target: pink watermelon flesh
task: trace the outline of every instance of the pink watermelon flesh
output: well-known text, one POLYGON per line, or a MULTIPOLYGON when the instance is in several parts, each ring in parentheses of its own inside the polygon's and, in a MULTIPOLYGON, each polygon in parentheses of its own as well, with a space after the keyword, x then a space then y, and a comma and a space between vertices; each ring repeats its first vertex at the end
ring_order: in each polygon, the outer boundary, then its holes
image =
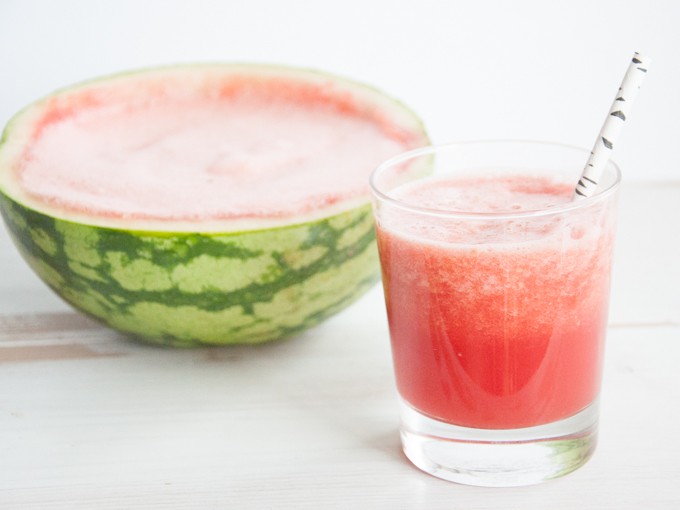
POLYGON ((366 195, 368 173, 384 159, 423 142, 413 131, 399 130, 384 114, 364 108, 359 95, 335 94, 322 84, 308 84, 292 78, 242 76, 224 76, 221 80, 178 87, 174 83, 146 77, 133 89, 127 81, 117 88, 115 82, 87 88, 56 99, 45 110, 18 170, 21 187, 31 199, 70 214, 113 219, 192 222, 300 217, 366 195))

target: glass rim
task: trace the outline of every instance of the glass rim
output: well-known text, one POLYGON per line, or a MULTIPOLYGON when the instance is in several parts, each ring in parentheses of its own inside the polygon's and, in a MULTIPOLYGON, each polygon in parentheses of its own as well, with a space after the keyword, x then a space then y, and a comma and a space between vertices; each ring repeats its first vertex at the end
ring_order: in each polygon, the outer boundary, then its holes
POLYGON ((371 172, 369 179, 369 185, 372 193, 379 200, 406 211, 423 215, 444 218, 501 220, 538 217, 559 214, 583 208, 603 200, 616 191, 621 181, 621 172, 619 166, 610 158, 605 167, 611 166, 614 171, 614 181, 608 186, 602 189, 598 187, 592 196, 570 201, 540 209, 516 211, 490 212, 479 212, 447 210, 423 207, 407 203, 389 196, 378 188, 376 180, 386 169, 402 162, 456 147, 480 145, 515 145, 524 144, 566 149, 580 152, 584 154, 584 165, 591 150, 577 146, 556 142, 525 139, 481 139, 429 145, 400 153, 384 161, 371 172))

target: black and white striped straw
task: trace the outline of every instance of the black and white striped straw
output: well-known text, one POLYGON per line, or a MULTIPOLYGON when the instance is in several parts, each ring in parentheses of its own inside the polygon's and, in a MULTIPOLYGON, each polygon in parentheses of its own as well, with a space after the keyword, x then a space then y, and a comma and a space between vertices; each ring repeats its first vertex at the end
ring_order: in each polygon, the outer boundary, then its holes
POLYGON ((628 117, 642 81, 646 75, 651 60, 636 52, 634 55, 603 125, 596 140, 585 167, 574 191, 574 199, 586 198, 594 194, 605 167, 610 157, 611 152, 615 146, 621 130, 628 117))

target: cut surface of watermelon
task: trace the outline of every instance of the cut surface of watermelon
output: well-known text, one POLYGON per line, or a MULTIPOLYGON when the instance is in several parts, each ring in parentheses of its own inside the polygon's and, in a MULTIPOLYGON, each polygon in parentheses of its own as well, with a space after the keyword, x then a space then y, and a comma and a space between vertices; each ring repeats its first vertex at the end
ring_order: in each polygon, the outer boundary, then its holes
POLYGON ((14 139, 23 139, 22 149, 1 162, 13 172, 1 185, 22 203, 48 213, 98 225, 128 228, 132 225, 151 230, 236 230, 306 220, 340 211, 365 200, 367 173, 387 157, 424 142, 416 125, 403 125, 403 110, 394 103, 376 104, 385 97, 366 87, 318 73, 255 66, 205 67, 160 69, 98 81, 64 91, 32 106, 11 129, 14 139))

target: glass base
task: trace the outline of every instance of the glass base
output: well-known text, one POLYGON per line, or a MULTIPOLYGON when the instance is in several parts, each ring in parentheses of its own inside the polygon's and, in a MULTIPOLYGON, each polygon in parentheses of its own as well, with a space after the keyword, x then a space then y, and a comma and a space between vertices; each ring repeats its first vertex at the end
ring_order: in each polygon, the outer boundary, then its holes
POLYGON ((430 418, 421 414, 402 400, 401 405, 401 439, 404 452, 411 462, 420 469, 436 477, 463 484, 490 487, 503 487, 529 485, 538 483, 568 474, 583 465, 593 454, 597 440, 597 425, 599 409, 597 400, 579 413, 564 420, 534 427, 501 430, 479 429, 456 426, 430 418))

